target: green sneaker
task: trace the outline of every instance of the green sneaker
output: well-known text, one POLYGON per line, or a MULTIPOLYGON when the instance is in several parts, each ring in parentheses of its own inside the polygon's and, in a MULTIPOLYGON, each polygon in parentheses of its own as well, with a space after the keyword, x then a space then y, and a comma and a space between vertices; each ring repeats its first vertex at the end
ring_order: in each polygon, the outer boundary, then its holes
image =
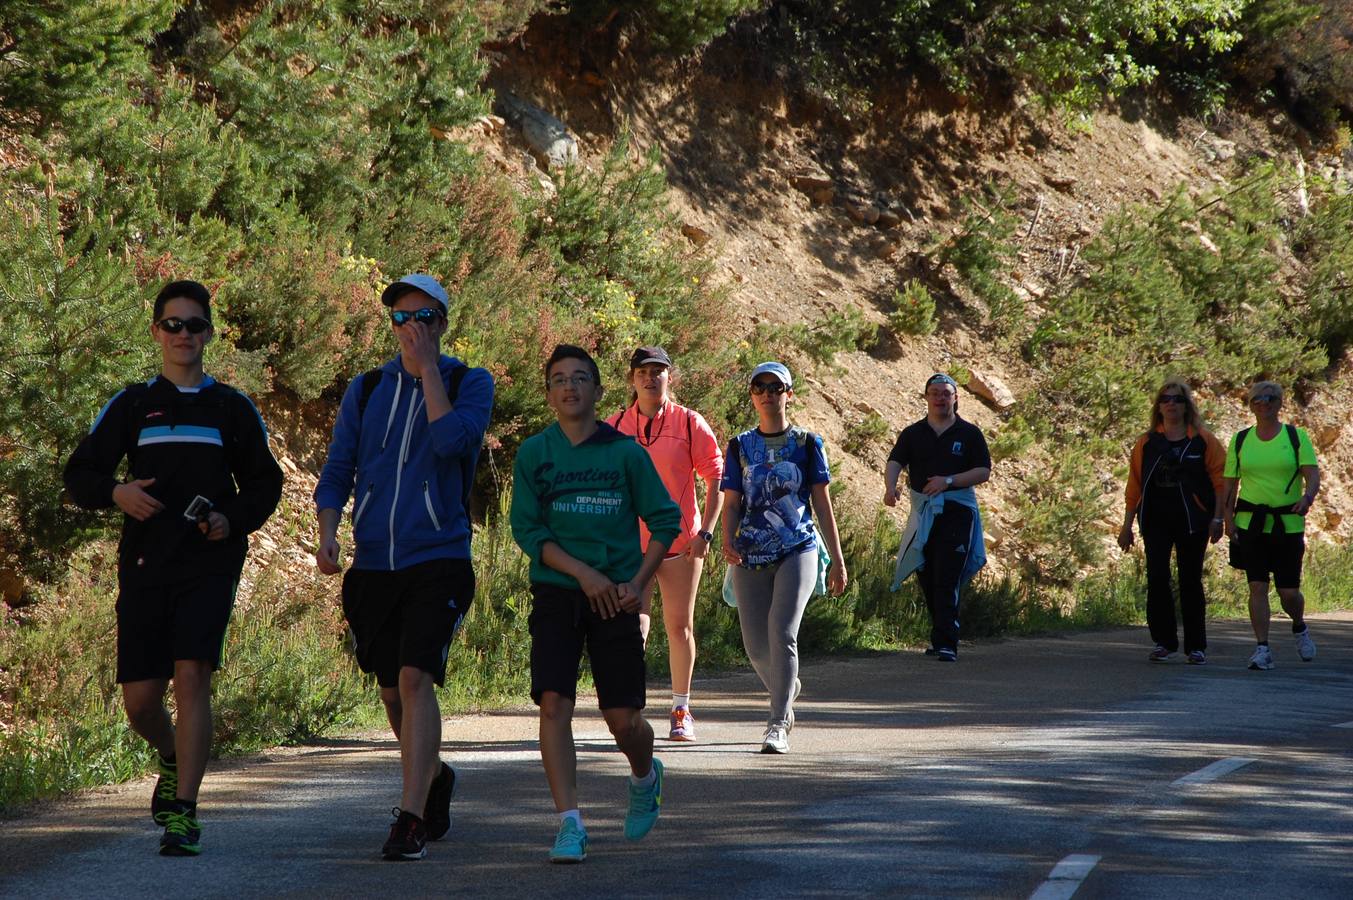
POLYGON ((155 754, 158 772, 158 778, 152 795, 151 808, 153 821, 162 828, 168 824, 168 816, 179 808, 176 799, 179 780, 176 763, 168 763, 157 753, 155 754))
POLYGON ((583 862, 586 858, 587 838, 586 831, 571 818, 563 820, 557 834, 555 842, 549 854, 550 863, 558 864, 574 864, 583 862))
POLYGON ((660 813, 664 775, 662 762, 654 756, 652 763, 655 779, 650 787, 637 787, 631 782, 629 786, 630 799, 629 808, 624 824, 624 834, 626 839, 634 841, 642 838, 647 835, 654 825, 660 813))
POLYGON ((194 815, 190 814, 181 806, 176 806, 174 810, 168 813, 164 831, 160 843, 160 856, 195 856, 201 853, 200 837, 201 827, 194 815))

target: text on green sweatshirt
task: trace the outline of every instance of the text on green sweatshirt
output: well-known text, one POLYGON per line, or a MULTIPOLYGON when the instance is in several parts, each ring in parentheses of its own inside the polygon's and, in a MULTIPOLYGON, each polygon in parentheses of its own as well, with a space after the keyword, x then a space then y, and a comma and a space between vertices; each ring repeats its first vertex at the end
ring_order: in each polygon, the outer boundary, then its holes
POLYGON ((580 588, 575 578, 545 566, 540 557, 545 541, 554 541, 566 552, 618 583, 629 581, 637 573, 642 559, 638 522, 641 518, 655 540, 669 547, 680 531, 680 514, 647 453, 632 438, 601 422, 593 436, 574 447, 557 423, 524 441, 518 450, 514 464, 510 521, 514 538, 530 559, 530 580, 576 589, 580 588))

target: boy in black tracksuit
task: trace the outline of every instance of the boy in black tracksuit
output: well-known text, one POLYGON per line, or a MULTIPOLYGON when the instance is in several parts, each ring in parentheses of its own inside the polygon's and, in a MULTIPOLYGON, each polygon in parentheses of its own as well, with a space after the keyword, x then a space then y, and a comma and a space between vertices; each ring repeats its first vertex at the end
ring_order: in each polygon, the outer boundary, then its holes
POLYGON ((165 828, 159 847, 163 855, 195 855, 201 851, 196 802, 211 743, 210 685, 212 672, 219 667, 225 633, 247 548, 247 534, 262 526, 280 501, 283 475, 270 451, 262 420, 249 398, 203 373, 202 354, 212 335, 209 292, 194 281, 167 284, 155 300, 151 334, 162 349, 163 373, 142 384, 129 385, 106 404, 66 465, 65 484, 75 503, 90 510, 118 506, 125 514, 119 550, 118 649, 117 675, 132 728, 158 750, 159 778, 150 804, 154 821, 165 828), (175 687, 177 728, 163 703, 169 680, 175 687), (129 480, 120 483, 115 473, 125 455, 129 480))

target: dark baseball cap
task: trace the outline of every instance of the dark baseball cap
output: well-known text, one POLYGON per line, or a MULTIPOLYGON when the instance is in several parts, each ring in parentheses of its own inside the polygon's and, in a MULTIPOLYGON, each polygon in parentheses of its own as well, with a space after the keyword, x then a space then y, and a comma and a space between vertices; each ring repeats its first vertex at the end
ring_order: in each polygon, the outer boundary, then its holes
POLYGON ((660 346, 645 346, 637 348, 631 356, 629 368, 634 370, 648 364, 660 364, 669 368, 674 367, 666 350, 660 346))

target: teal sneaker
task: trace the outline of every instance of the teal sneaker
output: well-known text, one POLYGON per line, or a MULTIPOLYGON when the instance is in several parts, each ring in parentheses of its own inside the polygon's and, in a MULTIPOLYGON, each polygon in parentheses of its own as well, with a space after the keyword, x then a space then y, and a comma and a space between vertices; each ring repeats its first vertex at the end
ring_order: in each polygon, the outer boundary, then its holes
POLYGON ((156 753, 158 777, 152 796, 151 805, 152 818, 156 825, 163 827, 168 824, 170 814, 178 809, 176 800, 179 781, 176 763, 168 763, 156 753))
POLYGON ((664 775, 662 762, 654 756, 652 763, 655 779, 650 787, 639 787, 630 782, 629 788, 630 798, 629 809, 624 822, 624 835, 626 839, 636 841, 647 835, 654 825, 660 813, 664 775))
POLYGON ((586 858, 587 840, 586 831, 571 818, 563 821, 557 834, 555 842, 549 854, 550 863, 558 864, 574 864, 583 862, 586 858))
POLYGON ((190 814, 182 807, 177 807, 167 814, 165 828, 160 843, 159 854, 165 856, 198 856, 201 851, 200 839, 201 827, 194 815, 190 814))

